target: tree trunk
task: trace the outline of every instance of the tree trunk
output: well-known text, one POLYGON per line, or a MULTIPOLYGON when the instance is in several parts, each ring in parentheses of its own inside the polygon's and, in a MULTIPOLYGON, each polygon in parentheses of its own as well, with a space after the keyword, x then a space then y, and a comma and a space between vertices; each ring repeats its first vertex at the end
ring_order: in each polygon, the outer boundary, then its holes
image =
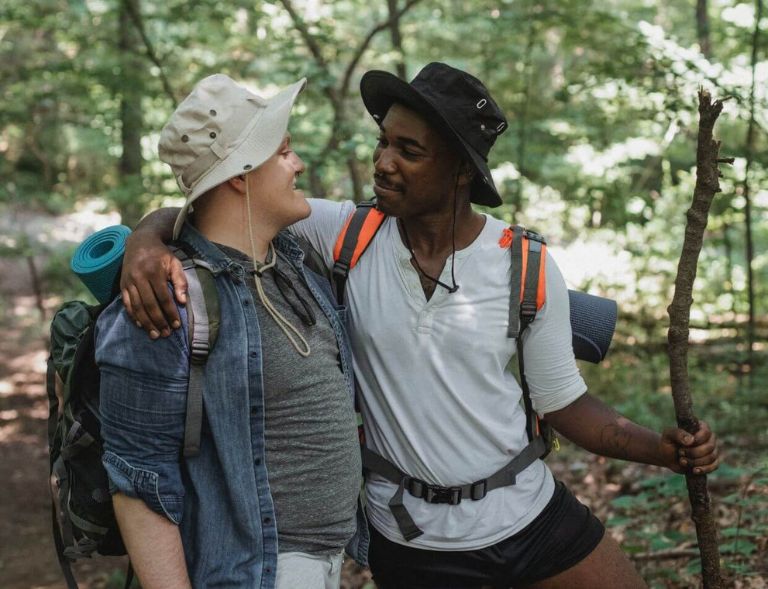
POLYGON ((696 7, 696 15, 697 35, 701 53, 707 58, 711 58, 710 29, 710 25, 708 11, 708 0, 697 0, 696 7))
POLYGON ((746 163, 743 187, 743 194, 745 201, 745 225, 748 309, 749 317, 747 334, 748 344, 748 353, 747 362, 749 370, 748 379, 751 387, 754 367, 755 325, 755 307, 753 263, 754 255, 750 185, 750 171, 754 159, 756 122, 755 115, 755 91, 756 69, 760 32, 760 23, 762 18, 763 8, 762 0, 755 0, 756 11, 756 18, 752 41, 751 63, 750 116, 747 132, 746 143, 746 163))
MULTIPOLYGON (((682 251, 678 266, 673 299, 668 309, 670 324, 668 335, 672 393, 678 425, 692 434, 699 429, 699 422, 694 414, 689 384, 687 357, 689 333, 690 308, 693 301, 692 293, 710 207, 715 194, 720 191, 718 163, 732 160, 720 160, 719 155, 720 143, 713 139, 713 127, 722 110, 723 101, 717 100, 713 102, 709 93, 701 89, 699 93, 699 124, 697 154, 697 177, 692 204, 687 213, 687 220, 682 251)), ((720 589, 725 586, 721 575, 716 523, 712 513, 706 475, 685 474, 702 560, 703 585, 705 589, 720 589)))
POLYGON ((396 65, 397 76, 406 81, 407 72, 405 62, 405 56, 402 44, 402 38, 399 25, 400 21, 397 4, 399 0, 387 0, 388 10, 388 14, 390 19, 389 24, 391 41, 393 49, 398 53, 398 59, 396 65))
MULTIPOLYGON (((129 11, 125 3, 121 3, 119 17, 119 35, 118 44, 121 62, 121 77, 117 85, 120 97, 121 140, 122 152, 118 166, 120 181, 118 204, 124 224, 133 225, 141 218, 143 211, 141 195, 142 191, 142 161, 141 144, 143 121, 141 101, 143 85, 141 81, 144 73, 138 51, 139 39, 129 11)), ((133 9, 139 10, 139 0, 133 0, 133 9)))

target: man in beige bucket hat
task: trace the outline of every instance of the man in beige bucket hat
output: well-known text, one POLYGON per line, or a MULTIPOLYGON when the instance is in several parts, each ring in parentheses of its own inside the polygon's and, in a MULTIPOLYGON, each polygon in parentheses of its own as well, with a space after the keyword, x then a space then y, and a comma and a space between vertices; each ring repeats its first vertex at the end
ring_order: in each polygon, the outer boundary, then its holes
POLYGON ((357 536, 361 468, 354 414, 351 358, 342 325, 324 280, 302 266, 302 252, 284 227, 310 215, 310 206, 295 184, 304 167, 286 132, 291 109, 306 81, 295 82, 268 100, 256 95, 221 74, 203 79, 173 113, 160 138, 160 158, 169 164, 186 199, 173 228, 175 243, 199 266, 212 274, 219 308, 218 338, 205 364, 202 395, 204 411, 199 455, 182 457, 191 350, 187 307, 178 307, 181 327, 169 337, 152 342, 127 314, 122 301, 117 299, 98 319, 95 355, 101 371, 101 405, 104 464, 110 479, 116 516, 130 557, 144 588, 227 586, 327 589, 338 586, 343 547, 359 558, 355 547, 367 545, 357 536))

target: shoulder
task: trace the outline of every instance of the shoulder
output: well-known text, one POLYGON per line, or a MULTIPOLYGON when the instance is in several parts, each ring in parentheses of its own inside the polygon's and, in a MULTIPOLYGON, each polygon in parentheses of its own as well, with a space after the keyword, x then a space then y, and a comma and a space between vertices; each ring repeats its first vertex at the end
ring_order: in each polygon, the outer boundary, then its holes
POLYGON ((327 199, 311 198, 308 201, 312 210, 310 219, 321 220, 333 220, 346 219, 354 210, 356 205, 352 200, 340 201, 335 201, 327 199))
POLYGON ((169 337, 152 340, 147 333, 133 322, 127 313, 119 296, 98 317, 95 330, 95 350, 96 362, 101 366, 110 366, 142 372, 157 373, 161 372, 170 377, 186 377, 188 370, 188 318, 185 307, 177 305, 182 323, 180 328, 172 331, 169 337))

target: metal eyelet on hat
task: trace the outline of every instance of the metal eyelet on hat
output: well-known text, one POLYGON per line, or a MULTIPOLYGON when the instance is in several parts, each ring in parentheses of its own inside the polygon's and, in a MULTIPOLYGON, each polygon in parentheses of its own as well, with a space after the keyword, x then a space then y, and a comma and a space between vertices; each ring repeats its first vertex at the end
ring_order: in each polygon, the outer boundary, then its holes
POLYGON ((185 134, 181 136, 181 141, 186 143, 187 142, 189 141, 189 136, 185 134))
POLYGON ((215 139, 217 135, 216 134, 215 132, 210 132, 209 135, 210 138, 215 139))
POLYGON ((209 112, 210 115, 212 116, 216 116, 217 114, 216 110, 212 109, 209 112))
POLYGON ((246 170, 248 170, 252 169, 252 165, 248 164, 246 164, 243 169, 246 170))
POLYGON ((476 105, 477 109, 481 109, 482 108, 487 104, 487 100, 484 98, 483 98, 479 100, 476 105))
POLYGON ((381 119, 381 116, 377 114, 372 114, 373 118, 377 120, 381 119))
POLYGON ((480 127, 481 130, 485 130, 486 128, 487 127, 483 124, 481 124, 480 127))

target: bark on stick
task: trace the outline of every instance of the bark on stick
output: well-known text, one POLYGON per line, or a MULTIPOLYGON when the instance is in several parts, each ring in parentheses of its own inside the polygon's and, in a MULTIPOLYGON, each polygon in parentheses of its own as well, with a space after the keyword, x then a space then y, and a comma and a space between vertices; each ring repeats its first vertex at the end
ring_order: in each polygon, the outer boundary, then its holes
MULTIPOLYGON (((683 247, 679 263, 672 303, 668 308, 671 323, 668 334, 671 386, 678 425, 690 433, 695 433, 699 427, 698 419, 694 415, 688 376, 687 357, 690 313, 693 286, 711 204, 716 193, 720 192, 718 163, 734 161, 719 158, 720 142, 713 140, 713 127, 723 108, 723 100, 714 100, 706 90, 699 90, 699 123, 697 153, 697 175, 692 204, 688 212, 683 247)), ((686 474, 686 479, 702 562, 703 589, 720 589, 725 586, 721 575, 716 523, 713 515, 705 475, 686 474)))

